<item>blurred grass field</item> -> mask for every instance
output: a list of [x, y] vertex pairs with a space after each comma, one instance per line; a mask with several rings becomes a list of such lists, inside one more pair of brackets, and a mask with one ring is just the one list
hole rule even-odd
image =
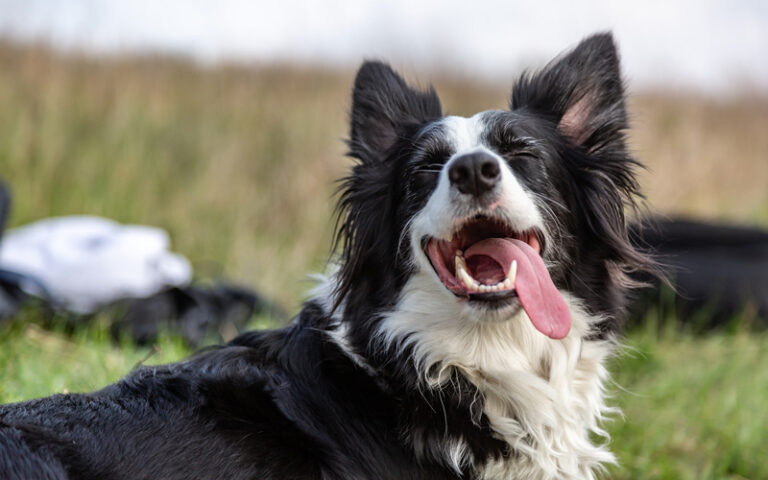
[[[175, 58], [138, 57], [107, 60], [54, 53], [43, 47], [20, 46], [0, 41], [0, 176], [14, 189], [12, 227], [50, 216], [85, 213], [105, 216], [123, 222], [157, 225], [170, 231], [174, 249], [189, 257], [201, 279], [224, 276], [252, 286], [294, 311], [310, 284], [304, 274], [324, 269], [331, 237], [334, 182], [350, 164], [343, 142], [352, 72], [269, 65], [200, 67]], [[610, 469], [610, 478], [656, 478], [675, 479], [768, 478], [768, 335], [741, 328], [696, 337], [674, 326], [674, 322], [652, 314], [646, 325], [628, 334], [625, 347], [612, 364], [615, 382], [610, 390], [626, 416], [608, 425], [622, 467]], [[752, 93], [716, 100], [684, 92], [634, 94], [630, 108], [633, 113], [632, 148], [650, 168], [641, 175], [651, 208], [664, 212], [730, 219], [768, 227], [768, 99]], [[33, 310], [0, 326], [0, 402], [16, 401], [57, 392], [93, 390], [117, 379], [138, 364], [172, 362], [191, 353], [177, 338], [162, 338], [152, 349], [110, 340], [103, 318], [73, 333], [41, 327]], [[443, 76], [421, 78], [420, 84], [434, 83], [448, 113], [461, 114], [505, 106], [508, 87]]]

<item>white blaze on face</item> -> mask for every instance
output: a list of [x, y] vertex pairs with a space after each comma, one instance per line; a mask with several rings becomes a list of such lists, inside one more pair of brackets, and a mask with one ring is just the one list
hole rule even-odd
[[[415, 250], [421, 250], [420, 241], [426, 235], [443, 240], [449, 240], [459, 225], [469, 217], [482, 213], [495, 215], [502, 219], [512, 228], [519, 231], [525, 231], [535, 227], [544, 233], [544, 226], [541, 215], [530, 193], [525, 190], [505, 160], [484, 143], [483, 134], [486, 128], [485, 118], [488, 112], [481, 112], [469, 118], [454, 116], [444, 117], [439, 125], [444, 133], [444, 139], [452, 148], [452, 156], [441, 169], [437, 186], [423, 209], [413, 218], [411, 231], [412, 243]], [[482, 211], [473, 205], [469, 195], [461, 193], [451, 185], [448, 172], [455, 159], [465, 154], [482, 151], [496, 158], [500, 163], [501, 179], [498, 200]]]

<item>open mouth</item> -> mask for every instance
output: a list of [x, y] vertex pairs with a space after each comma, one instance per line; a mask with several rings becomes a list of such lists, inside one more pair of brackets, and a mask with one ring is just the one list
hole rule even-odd
[[427, 237], [423, 238], [423, 247], [434, 269], [444, 286], [455, 295], [476, 303], [482, 302], [486, 307], [499, 308], [507, 304], [516, 296], [534, 325], [539, 331], [552, 338], [564, 338], [570, 329], [570, 315], [566, 302], [553, 282], [541, 256], [543, 248], [540, 235], [536, 230], [516, 231], [499, 220], [478, 216], [467, 222], [455, 233], [450, 241]]

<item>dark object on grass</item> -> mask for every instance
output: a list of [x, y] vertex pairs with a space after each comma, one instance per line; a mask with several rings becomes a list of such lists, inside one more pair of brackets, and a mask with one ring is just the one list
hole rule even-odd
[[[18, 272], [35, 278], [46, 287], [57, 308], [78, 314], [90, 314], [98, 312], [115, 302], [128, 298], [147, 297], [171, 287], [188, 286], [193, 278], [191, 265], [185, 257], [170, 250], [170, 239], [168, 233], [157, 227], [121, 224], [107, 218], [85, 215], [68, 215], [41, 219], [6, 232], [0, 251], [0, 263], [3, 269]], [[36, 296], [37, 290], [25, 292]]]
[[117, 310], [122, 310], [124, 314], [118, 314], [111, 328], [114, 338], [127, 335], [139, 345], [154, 342], [161, 330], [180, 335], [193, 346], [200, 346], [206, 338], [214, 335], [225, 341], [231, 340], [243, 329], [254, 314], [266, 314], [272, 318], [285, 320], [286, 316], [281, 309], [255, 292], [246, 288], [227, 284], [218, 284], [210, 287], [194, 286], [179, 288], [173, 287], [146, 298], [133, 299], [120, 302], [117, 306]]
[[657, 218], [633, 225], [632, 230], [640, 246], [650, 249], [666, 268], [667, 275], [674, 287], [674, 291], [663, 285], [656, 279], [640, 276], [636, 278], [651, 283], [652, 287], [640, 291], [631, 308], [631, 320], [636, 322], [643, 318], [652, 308], [673, 308], [673, 312], [680, 321], [705, 329], [726, 325], [744, 312], [763, 326], [768, 325], [768, 231], [751, 227], [677, 219], [663, 219]]
[[[242, 329], [254, 314], [268, 314], [274, 318], [286, 319], [280, 309], [257, 293], [246, 288], [222, 283], [208, 287], [187, 285], [186, 272], [177, 275], [178, 283], [170, 283], [161, 291], [162, 282], [154, 280], [158, 287], [143, 285], [130, 277], [128, 283], [119, 262], [112, 262], [105, 267], [101, 262], [116, 255], [104, 257], [104, 243], [114, 237], [109, 235], [119, 228], [127, 229], [109, 220], [95, 217], [70, 217], [69, 234], [64, 240], [71, 242], [73, 224], [84, 231], [75, 239], [91, 247], [85, 249], [74, 242], [78, 248], [65, 249], [69, 255], [63, 263], [72, 264], [72, 253], [77, 253], [80, 264], [74, 271], [93, 270], [94, 263], [101, 268], [95, 272], [114, 284], [113, 291], [94, 300], [89, 288], [82, 288], [79, 296], [69, 291], [67, 296], [55, 296], [41, 278], [9, 268], [0, 268], [0, 319], [14, 316], [26, 302], [35, 301], [41, 308], [45, 320], [53, 320], [70, 328], [86, 322], [97, 312], [109, 311], [114, 319], [111, 329], [115, 337], [127, 335], [137, 343], [144, 344], [154, 341], [162, 329], [180, 335], [193, 346], [199, 346], [207, 337], [216, 336], [224, 340], [230, 340]], [[155, 256], [146, 258], [136, 257], [136, 261], [146, 260], [148, 267], [167, 266], [174, 261], [189, 269], [184, 258], [164, 251], [165, 233], [158, 229], [131, 226], [133, 234], [132, 241], [143, 240], [142, 246]], [[0, 180], [0, 242], [10, 212], [11, 202], [10, 189]], [[47, 219], [49, 230], [67, 231], [67, 224], [61, 225], [65, 218]], [[152, 295], [136, 297], [136, 292], [150, 292]], [[121, 274], [110, 280], [110, 269]], [[60, 275], [65, 284], [72, 277]], [[49, 255], [49, 250], [43, 247], [44, 254]], [[119, 260], [126, 260], [116, 251]], [[103, 285], [99, 277], [95, 284]], [[57, 245], [55, 237], [51, 244]], [[146, 273], [152, 273], [151, 267]]]

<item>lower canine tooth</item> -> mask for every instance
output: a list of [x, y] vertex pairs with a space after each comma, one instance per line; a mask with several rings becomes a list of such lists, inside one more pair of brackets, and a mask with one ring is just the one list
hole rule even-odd
[[468, 289], [473, 289], [477, 283], [472, 277], [468, 274], [463, 265], [461, 265], [459, 261], [459, 257], [456, 257], [456, 268], [457, 276]]
[[509, 288], [510, 288], [515, 285], [514, 284], [516, 278], [517, 268], [517, 261], [513, 260], [510, 266], [510, 268], [505, 281], [509, 281], [511, 284]]

